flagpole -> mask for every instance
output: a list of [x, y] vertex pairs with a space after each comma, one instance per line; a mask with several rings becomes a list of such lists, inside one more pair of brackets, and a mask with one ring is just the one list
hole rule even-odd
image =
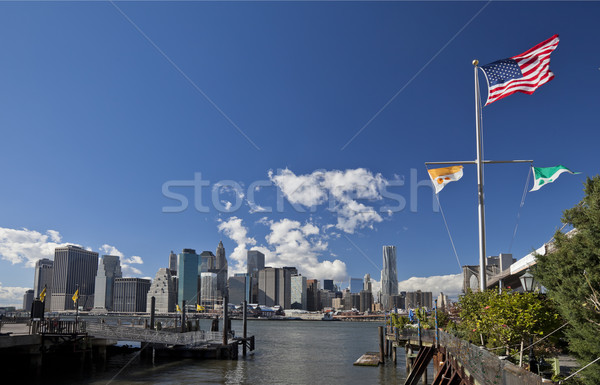
[[485, 220], [483, 168], [483, 161], [482, 157], [483, 147], [483, 141], [481, 129], [481, 113], [480, 92], [478, 76], [478, 60], [473, 60], [474, 70], [475, 92], [476, 122], [477, 159], [476, 157], [478, 185], [478, 203], [479, 225], [479, 250], [480, 272], [479, 287], [481, 292], [485, 291], [487, 287], [486, 262], [486, 243]]

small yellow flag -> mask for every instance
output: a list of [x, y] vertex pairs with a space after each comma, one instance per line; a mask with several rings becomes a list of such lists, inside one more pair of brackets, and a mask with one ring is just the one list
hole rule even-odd
[[204, 311], [205, 309], [204, 307], [198, 304], [197, 305], [197, 311]]
[[46, 291], [46, 287], [43, 287], [45, 288], [41, 291], [39, 296], [41, 301], [43, 302], [45, 301]]
[[181, 310], [178, 304], [176, 304], [176, 310], [177, 312], [181, 312]]
[[77, 302], [77, 301], [79, 297], [79, 289], [77, 289], [72, 298], [73, 302]]

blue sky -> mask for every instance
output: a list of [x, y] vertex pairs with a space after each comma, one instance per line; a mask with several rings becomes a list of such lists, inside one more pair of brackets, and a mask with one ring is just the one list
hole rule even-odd
[[[102, 253], [120, 253], [132, 276], [150, 277], [167, 264], [170, 250], [214, 250], [222, 238], [233, 270], [242, 268], [244, 250], [255, 246], [266, 252], [269, 264], [297, 264], [306, 275], [340, 280], [369, 274], [379, 281], [383, 245], [397, 245], [399, 281], [415, 277], [439, 277], [406, 283], [405, 287], [455, 292], [459, 269], [440, 213], [434, 210], [431, 188], [426, 186], [426, 161], [475, 159], [473, 58], [484, 64], [518, 54], [557, 33], [562, 41], [550, 59], [555, 78], [531, 95], [515, 94], [483, 108], [485, 158], [490, 159], [534, 159], [536, 166], [564, 165], [583, 174], [562, 176], [557, 182], [527, 196], [511, 252], [519, 258], [548, 240], [559, 226], [562, 212], [582, 199], [582, 181], [598, 173], [597, 120], [600, 59], [597, 2], [466, 2], [86, 2], [0, 3], [0, 94], [1, 160], [0, 219], [0, 304], [20, 304], [23, 290], [32, 286], [34, 260], [52, 255], [55, 245], [72, 242]], [[486, 170], [486, 215], [489, 256], [509, 250], [529, 165], [487, 165]], [[463, 179], [444, 188], [439, 197], [462, 264], [478, 264], [476, 167], [466, 165]], [[174, 209], [182, 204], [163, 193], [165, 188], [188, 199], [186, 210]], [[189, 186], [195, 177], [202, 181], [196, 191]], [[482, 98], [486, 96], [485, 78], [480, 74]], [[277, 186], [284, 192], [277, 205]]]

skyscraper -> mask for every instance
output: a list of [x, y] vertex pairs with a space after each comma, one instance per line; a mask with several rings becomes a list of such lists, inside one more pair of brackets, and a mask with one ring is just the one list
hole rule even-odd
[[68, 245], [64, 247], [59, 247], [55, 249], [55, 253], [52, 284], [51, 311], [59, 311], [70, 310], [75, 308], [74, 302], [72, 298], [76, 290], [79, 290], [79, 305], [85, 309], [92, 309], [93, 303], [95, 284], [95, 279], [98, 267], [98, 253], [83, 249], [77, 246]]
[[217, 283], [218, 277], [216, 273], [204, 272], [201, 275], [201, 291], [200, 289], [201, 297], [201, 304], [214, 304], [219, 298], [217, 291]]
[[155, 296], [155, 309], [156, 313], [166, 313], [175, 311], [175, 306], [177, 299], [177, 289], [176, 278], [171, 275], [171, 268], [160, 268], [156, 274], [154, 281], [152, 283], [147, 296], [147, 312], [151, 312], [151, 297]]
[[99, 309], [113, 310], [112, 301], [113, 303], [113, 291], [115, 278], [121, 278], [122, 274], [119, 256], [103, 255], [99, 263], [98, 271], [95, 282], [94, 301], [94, 308]]
[[177, 274], [177, 264], [178, 256], [172, 251], [171, 250], [169, 257], [169, 269], [171, 270], [171, 274], [172, 276], [176, 276]]
[[25, 292], [23, 299], [23, 310], [30, 312], [32, 308], [32, 303], [34, 299], [34, 289], [30, 289]]
[[182, 308], [182, 301], [185, 300], [187, 305], [192, 305], [198, 303], [199, 299], [200, 279], [199, 272], [200, 268], [199, 261], [199, 255], [197, 255], [194, 249], [183, 249], [182, 253], [179, 254], [178, 263], [178, 295], [177, 304]]
[[383, 246], [383, 269], [381, 273], [381, 293], [382, 305], [385, 310], [391, 309], [392, 305], [390, 300], [390, 296], [398, 294], [397, 264], [396, 257], [396, 246]]
[[147, 307], [147, 295], [151, 285], [150, 280], [139, 278], [114, 278], [114, 296], [113, 307], [115, 312], [145, 312]]
[[214, 270], [216, 265], [216, 256], [210, 251], [203, 251], [200, 255], [200, 273], [208, 272]]
[[323, 290], [332, 291], [334, 291], [334, 285], [333, 280], [329, 279], [324, 279], [323, 282]]
[[217, 274], [217, 295], [220, 297], [227, 295], [227, 288], [228, 266], [225, 250], [222, 241], [220, 241], [216, 250], [215, 266], [215, 270], [210, 271]]
[[370, 292], [372, 292], [372, 286], [370, 274], [366, 273], [364, 277], [363, 290]]
[[252, 278], [248, 275], [244, 273], [239, 273], [234, 276], [229, 278], [228, 290], [229, 292], [229, 303], [236, 304], [241, 304], [245, 299], [249, 303], [251, 303], [251, 287]]
[[259, 251], [255, 250], [249, 250], [247, 253], [247, 273], [256, 277], [259, 270], [265, 269], [265, 258], [264, 254]]
[[364, 287], [363, 283], [363, 280], [359, 278], [350, 278], [349, 283], [349, 288], [351, 293], [360, 293], [361, 289], [362, 291]]
[[289, 269], [267, 267], [267, 268], [258, 271], [258, 305], [274, 306], [278, 305], [285, 309], [290, 309], [291, 288], [290, 273]]
[[298, 309], [307, 310], [307, 281], [306, 277], [299, 275], [295, 275], [290, 278], [291, 285], [291, 290], [290, 307], [293, 309]]
[[35, 266], [34, 281], [33, 289], [34, 291], [34, 299], [38, 298], [43, 289], [46, 288], [45, 307], [46, 310], [50, 310], [51, 306], [52, 279], [53, 271], [53, 261], [49, 259], [44, 258], [37, 261]]
[[307, 311], [316, 311], [321, 309], [319, 290], [319, 280], [313, 279], [307, 281]]

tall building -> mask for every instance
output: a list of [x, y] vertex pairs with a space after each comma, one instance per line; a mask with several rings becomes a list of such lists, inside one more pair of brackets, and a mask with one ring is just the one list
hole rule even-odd
[[321, 308], [323, 309], [328, 308], [332, 308], [333, 306], [333, 301], [336, 297], [336, 293], [332, 291], [322, 290], [320, 290], [320, 296]]
[[258, 271], [265, 268], [265, 255], [259, 251], [255, 250], [249, 250], [247, 253], [247, 274], [257, 277]]
[[359, 278], [350, 278], [349, 283], [349, 288], [351, 293], [360, 293], [360, 291], [364, 289], [364, 287], [363, 280]]
[[399, 294], [398, 293], [397, 264], [396, 259], [396, 246], [383, 246], [383, 269], [381, 273], [381, 301], [384, 309], [389, 310], [392, 308], [390, 298], [393, 295]]
[[291, 309], [298, 309], [307, 310], [307, 281], [306, 277], [299, 275], [295, 275], [290, 278], [291, 285], [290, 305]]
[[200, 273], [212, 271], [215, 267], [216, 263], [216, 256], [211, 252], [213, 251], [203, 251], [200, 255]]
[[217, 274], [217, 295], [221, 298], [228, 294], [227, 285], [228, 269], [228, 265], [227, 261], [224, 247], [221, 240], [216, 250], [215, 265], [213, 270], [208, 271]]
[[53, 266], [54, 262], [52, 260], [44, 258], [37, 261], [35, 266], [34, 281], [33, 289], [34, 291], [34, 298], [38, 298], [43, 289], [46, 288], [45, 309], [49, 310], [51, 307], [52, 277], [53, 273]]
[[372, 292], [372, 284], [370, 274], [366, 273], [368, 274], [365, 274], [363, 284], [363, 290], [367, 291]]
[[333, 280], [328, 279], [324, 279], [323, 282], [323, 290], [332, 291], [334, 291], [334, 284]]
[[359, 310], [361, 312], [371, 311], [372, 306], [373, 302], [373, 297], [371, 291], [363, 290], [359, 293], [360, 297], [360, 301]]
[[278, 305], [285, 309], [290, 309], [291, 289], [291, 278], [289, 270], [280, 268], [267, 267], [267, 268], [258, 271], [258, 305], [273, 306]]
[[176, 276], [177, 274], [177, 264], [178, 256], [172, 251], [171, 250], [169, 257], [169, 269], [171, 270], [171, 274], [172, 276]]
[[151, 284], [150, 280], [139, 278], [114, 278], [114, 287], [113, 308], [115, 312], [145, 312], [147, 308], [147, 297]]
[[30, 289], [25, 292], [23, 299], [23, 309], [28, 312], [31, 311], [32, 307], [32, 303], [34, 299], [34, 289]]
[[315, 279], [310, 279], [312, 280], [307, 280], [307, 311], [317, 311], [321, 309], [319, 291], [319, 281]]
[[194, 249], [183, 249], [178, 258], [178, 296], [177, 303], [181, 308], [185, 299], [187, 305], [197, 304], [199, 301], [200, 278], [199, 273], [200, 268], [199, 261], [199, 256]]
[[442, 311], [444, 311], [448, 310], [448, 306], [450, 305], [450, 301], [448, 295], [447, 295], [442, 292], [439, 293], [437, 300], [437, 304], [438, 308]]
[[251, 303], [251, 296], [252, 278], [248, 274], [238, 273], [234, 277], [230, 277], [228, 286], [229, 290], [229, 303], [236, 304], [241, 304], [245, 299], [249, 303]]
[[170, 268], [160, 268], [157, 273], [150, 287], [147, 297], [147, 312], [151, 312], [151, 298], [155, 296], [155, 313], [165, 313], [174, 312], [176, 309], [175, 305], [177, 300], [177, 285], [176, 278], [172, 274]]
[[432, 292], [422, 292], [420, 289], [415, 292], [407, 292], [406, 294], [405, 305], [406, 309], [414, 309], [424, 307], [428, 309], [432, 309]]
[[103, 255], [99, 263], [98, 270], [95, 282], [94, 301], [94, 308], [101, 309], [112, 310], [114, 282], [116, 278], [121, 278], [122, 274], [119, 256]]
[[216, 250], [216, 263], [215, 268], [220, 270], [224, 270], [227, 271], [228, 267], [225, 250], [222, 241], [220, 241]]
[[95, 279], [98, 267], [98, 253], [86, 250], [77, 246], [67, 245], [67, 246], [55, 248], [55, 252], [52, 283], [51, 304], [51, 311], [62, 311], [76, 309], [72, 298], [76, 290], [79, 290], [79, 299], [78, 304], [85, 310], [93, 308], [94, 299]]
[[218, 277], [216, 273], [204, 272], [201, 275], [201, 289], [200, 291], [201, 295], [201, 299], [200, 303], [204, 305], [214, 305], [219, 298], [220, 300], [217, 290], [217, 281]]

